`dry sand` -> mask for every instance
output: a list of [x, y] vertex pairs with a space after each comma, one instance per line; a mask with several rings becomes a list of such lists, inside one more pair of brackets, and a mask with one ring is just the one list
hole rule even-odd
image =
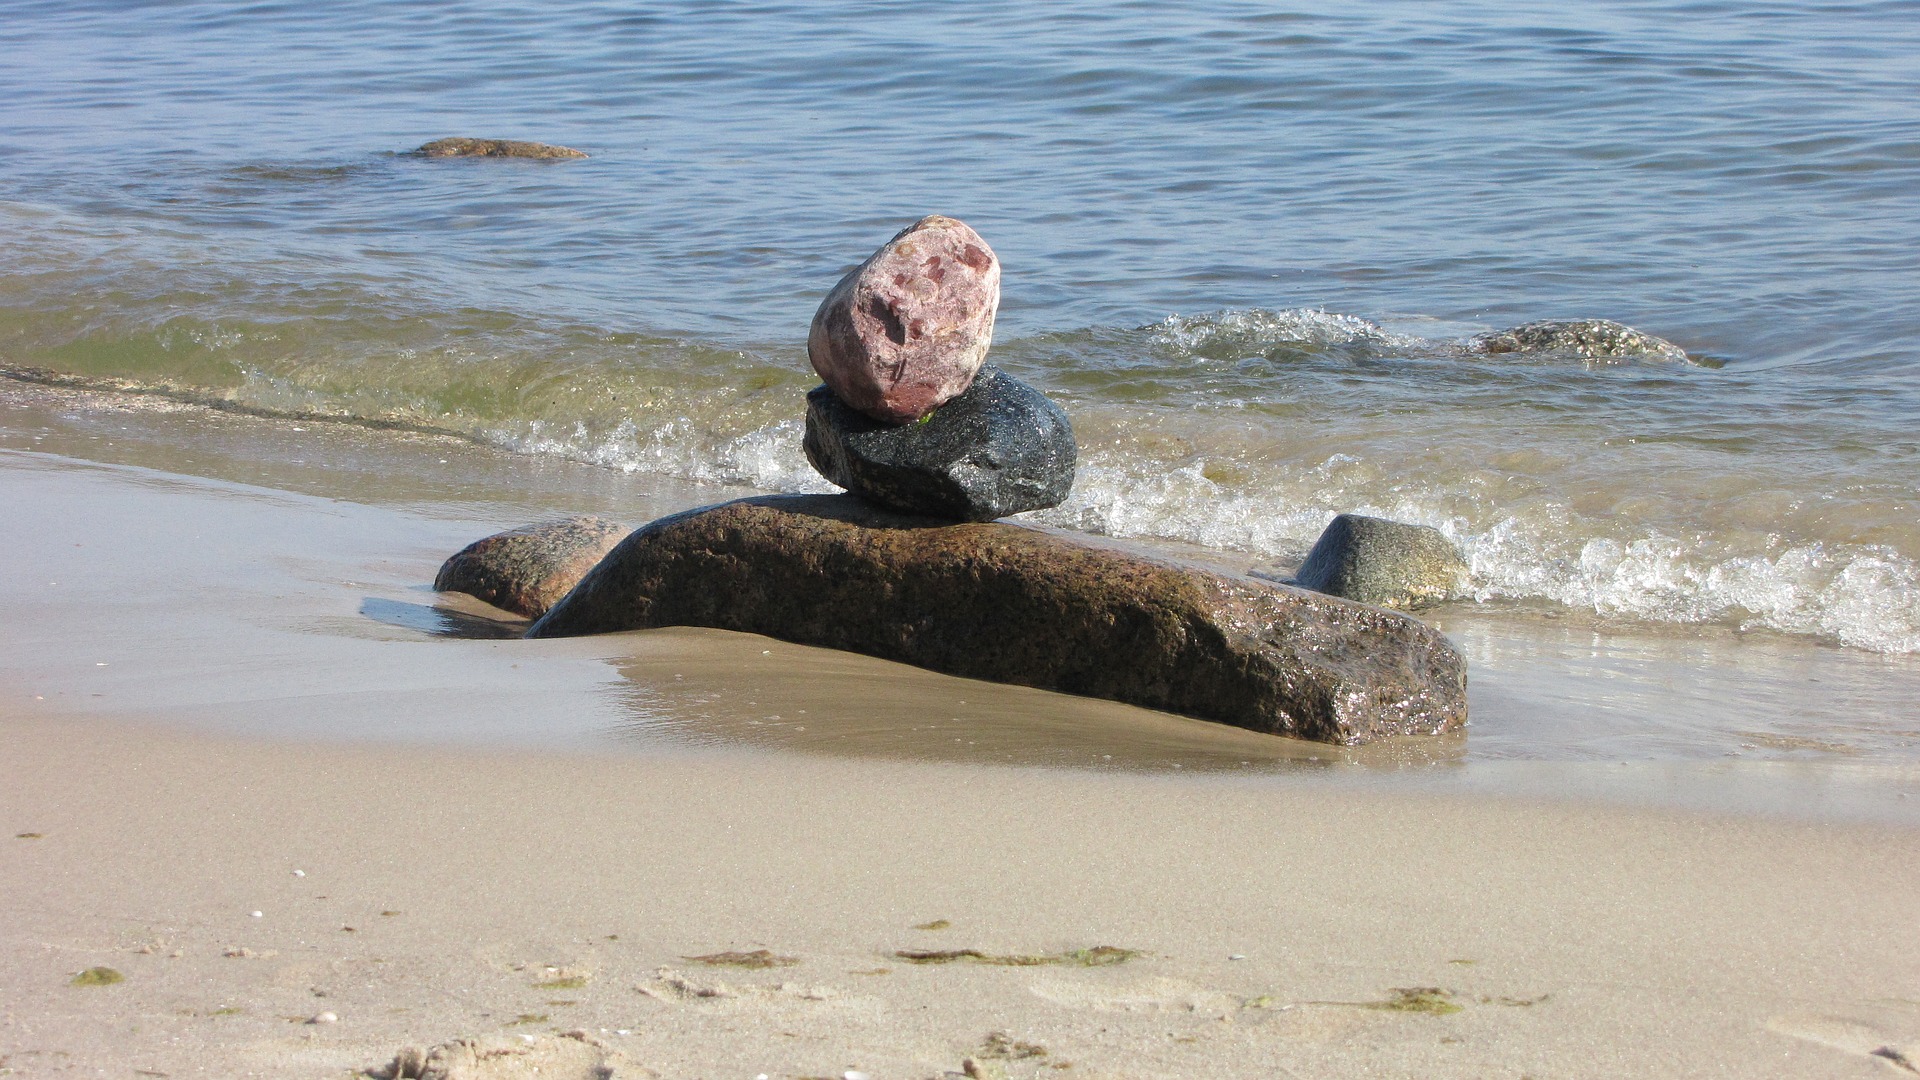
[[[1920, 1062], [1920, 835], [1909, 829], [1757, 822], [1503, 801], [1289, 791], [1239, 780], [780, 757], [674, 758], [261, 743], [82, 721], [11, 719], [1, 773], [0, 1060], [18, 1074], [329, 1077], [386, 1064], [401, 1046], [584, 1029], [630, 1063], [614, 1075], [689, 1077], [936, 1077], [1010, 1039], [1008, 1074], [1069, 1077], [1897, 1075], [1894, 1053]], [[967, 950], [1055, 962], [914, 964], [905, 950]], [[781, 967], [712, 966], [691, 958], [764, 949]], [[126, 976], [114, 986], [73, 985], [76, 974], [104, 965]], [[1081, 952], [1104, 946], [1139, 951], [1121, 963]], [[1393, 1008], [1409, 988], [1436, 988], [1412, 1009]]]
[[[0, 860], [0, 1075], [337, 1077], [386, 1067], [403, 1048], [451, 1044], [434, 1067], [466, 1076], [925, 1077], [1902, 1076], [1920, 1060], [1920, 840], [1900, 767], [1867, 783], [1838, 766], [1778, 775], [1783, 792], [1870, 788], [1867, 811], [1811, 820], [1549, 799], [1409, 792], [1393, 774], [1476, 773], [1457, 739], [1354, 756], [1113, 705], [958, 680], [738, 635], [682, 630], [551, 643], [441, 636], [471, 625], [423, 590], [437, 559], [485, 529], [544, 511], [537, 497], [501, 506], [503, 463], [458, 445], [282, 435], [261, 453], [259, 422], [170, 417], [157, 443], [136, 415], [70, 422], [17, 401], [0, 421]], [[1606, 787], [1615, 765], [1589, 762], [1562, 773], [1571, 788]], [[1372, 763], [1338, 782], [1299, 768], [1311, 758]], [[572, 487], [565, 508], [608, 512], [611, 494]]]

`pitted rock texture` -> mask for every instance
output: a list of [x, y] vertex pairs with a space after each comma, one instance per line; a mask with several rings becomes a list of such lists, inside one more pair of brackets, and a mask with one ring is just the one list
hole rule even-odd
[[918, 423], [896, 426], [878, 422], [845, 405], [827, 386], [809, 392], [803, 446], [810, 463], [827, 479], [871, 502], [899, 511], [978, 522], [1059, 505], [1071, 490], [1077, 457], [1074, 435], [1064, 411], [1032, 387], [988, 365], [967, 390]]
[[974, 230], [956, 219], [934, 215], [910, 225], [834, 286], [815, 313], [808, 340], [809, 361], [826, 384], [849, 406], [884, 423], [900, 424], [915, 421], [965, 391], [985, 361], [999, 300], [1000, 266], [992, 250]]
[[527, 634], [535, 638], [684, 625], [741, 631], [900, 661], [951, 674], [1106, 698], [1278, 734], [1349, 745], [1398, 734], [1444, 732], [1466, 723], [1465, 662], [1437, 631], [1405, 615], [1287, 587], [1178, 566], [1007, 523], [956, 523], [894, 513], [845, 495], [757, 497], [661, 519], [627, 537]]
[[1539, 321], [1469, 339], [1468, 348], [1492, 354], [1557, 352], [1571, 354], [1592, 361], [1631, 359], [1685, 364], [1689, 358], [1683, 349], [1665, 340], [1609, 319]]
[[584, 152], [567, 147], [524, 141], [454, 137], [431, 141], [412, 152], [417, 156], [435, 158], [458, 157], [503, 157], [548, 160], [583, 159], [590, 156]]
[[594, 517], [579, 517], [513, 529], [481, 539], [447, 559], [434, 579], [435, 590], [464, 593], [528, 618], [538, 618], [559, 600], [631, 530], [621, 524]]
[[1430, 527], [1344, 513], [1328, 524], [1296, 574], [1293, 583], [1304, 588], [1364, 603], [1403, 609], [1417, 608], [1464, 595], [1469, 585], [1469, 568], [1456, 546], [1442, 533]]

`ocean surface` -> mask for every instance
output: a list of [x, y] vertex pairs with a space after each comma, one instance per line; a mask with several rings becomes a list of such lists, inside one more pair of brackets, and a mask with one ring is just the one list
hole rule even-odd
[[[1296, 561], [1335, 512], [1358, 510], [1441, 527], [1471, 555], [1479, 612], [1832, 647], [1893, 663], [1920, 645], [1920, 2], [1375, 3], [1337, 16], [1265, 3], [372, 3], [6, 3], [0, 12], [0, 365], [309, 414], [450, 430], [496, 446], [700, 485], [827, 491], [799, 450], [812, 309], [837, 278], [908, 222], [937, 211], [972, 223], [1004, 261], [1003, 301], [992, 360], [1064, 404], [1083, 448], [1073, 497], [1038, 521], [1279, 565]], [[1468, 337], [1541, 318], [1617, 319], [1682, 346], [1689, 364], [1470, 353]], [[403, 152], [449, 134], [531, 139], [583, 148], [585, 161], [423, 160]]]

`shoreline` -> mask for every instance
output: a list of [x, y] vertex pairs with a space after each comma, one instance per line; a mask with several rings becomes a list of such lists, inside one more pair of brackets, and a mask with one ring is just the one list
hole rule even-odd
[[[1920, 771], [1898, 752], [1771, 747], [1756, 761], [1692, 751], [1607, 759], [1635, 720], [1568, 703], [1639, 670], [1684, 670], [1690, 654], [1608, 638], [1629, 664], [1583, 673], [1600, 639], [1517, 637], [1497, 619], [1444, 618], [1477, 665], [1476, 725], [1465, 735], [1344, 751], [1042, 690], [979, 683], [743, 635], [687, 629], [544, 641], [461, 636], [463, 606], [426, 588], [439, 559], [502, 521], [585, 511], [643, 520], [715, 494], [388, 433], [302, 431], [298, 423], [9, 402], [0, 412], [0, 493], [10, 506], [0, 648], [0, 880], [0, 1068], [30, 1076], [77, 1067], [188, 1075], [332, 1076], [385, 1066], [400, 1049], [472, 1036], [518, 1047], [578, 1028], [622, 1062], [614, 1075], [926, 1077], [999, 1068], [1012, 1078], [1325, 1075], [1877, 1075], [1920, 1044], [1920, 963], [1904, 943], [1920, 909]], [[793, 965], [714, 968], [688, 958], [765, 950]], [[113, 967], [124, 983], [69, 985], [91, 967]], [[951, 964], [913, 964], [909, 950], [960, 951]], [[1663, 692], [1659, 673], [1632, 685], [1657, 706]], [[1795, 663], [1834, 665], [1838, 654], [1799, 649]]]

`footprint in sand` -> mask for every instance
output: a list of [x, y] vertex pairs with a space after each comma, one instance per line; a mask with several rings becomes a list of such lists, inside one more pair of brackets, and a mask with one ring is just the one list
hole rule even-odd
[[684, 1004], [756, 997], [788, 998], [801, 1001], [820, 1002], [839, 999], [841, 995], [832, 987], [812, 986], [788, 982], [769, 984], [732, 984], [716, 979], [696, 979], [670, 968], [660, 968], [652, 981], [634, 987], [641, 994], [671, 1004]]
[[402, 1049], [387, 1067], [368, 1073], [382, 1080], [607, 1080], [614, 1077], [650, 1078], [658, 1075], [626, 1061], [620, 1053], [579, 1031], [557, 1036], [457, 1040], [424, 1051], [416, 1048]]
[[1769, 1030], [1844, 1052], [1880, 1061], [1898, 1070], [1920, 1075], [1920, 1049], [1900, 1045], [1884, 1033], [1856, 1022], [1834, 1017], [1804, 1016], [1775, 1017], [1766, 1023]]
[[1103, 1011], [1134, 1012], [1233, 1012], [1241, 1006], [1241, 999], [1237, 996], [1210, 990], [1173, 978], [1157, 977], [1123, 984], [1093, 983], [1061, 977], [1037, 980], [1029, 986], [1030, 992], [1043, 999], [1065, 1006]]

